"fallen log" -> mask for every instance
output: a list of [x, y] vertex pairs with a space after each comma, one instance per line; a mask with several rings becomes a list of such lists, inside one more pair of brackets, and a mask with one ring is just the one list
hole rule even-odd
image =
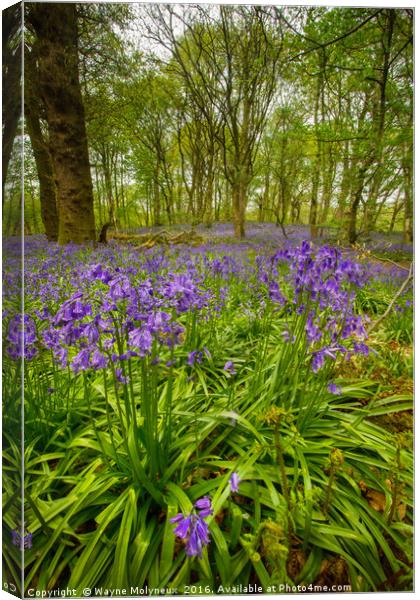
[[174, 235], [168, 234], [168, 232], [156, 234], [148, 237], [143, 243], [138, 245], [133, 248], [136, 249], [148, 249], [158, 244], [170, 245], [183, 244], [181, 243], [191, 244], [195, 244], [193, 245], [204, 243], [204, 239], [192, 231], [183, 231], [179, 233]]

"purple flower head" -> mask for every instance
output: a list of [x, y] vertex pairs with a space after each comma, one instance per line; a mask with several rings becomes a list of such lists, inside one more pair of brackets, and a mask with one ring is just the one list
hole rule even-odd
[[369, 354], [369, 349], [367, 345], [363, 343], [354, 343], [354, 349], [355, 353], [361, 354], [365, 356], [368, 356]]
[[294, 344], [293, 343], [296, 341], [296, 337], [295, 335], [291, 335], [289, 331], [288, 330], [284, 330], [282, 333], [282, 335], [284, 339], [285, 342]]
[[201, 364], [203, 360], [203, 352], [201, 351], [195, 350], [191, 352], [190, 352], [188, 356], [187, 363], [189, 366], [193, 366], [195, 364]]
[[144, 356], [150, 352], [152, 345], [152, 336], [149, 330], [145, 328], [142, 329], [138, 328], [133, 330], [129, 334], [129, 341], [132, 346], [139, 349], [139, 355]]
[[95, 349], [92, 355], [91, 359], [91, 363], [94, 369], [97, 370], [101, 369], [106, 368], [107, 364], [106, 357], [97, 349]]
[[235, 375], [236, 373], [233, 362], [230, 360], [226, 362], [223, 368], [223, 370], [230, 374], [231, 375]]
[[36, 356], [38, 352], [37, 348], [33, 345], [37, 342], [36, 329], [35, 323], [32, 318], [27, 315], [18, 314], [13, 317], [9, 324], [7, 339], [10, 343], [7, 347], [7, 351], [10, 357], [15, 360], [23, 357], [27, 360], [30, 360]]
[[185, 551], [188, 556], [198, 556], [200, 559], [202, 556], [202, 552], [203, 544], [207, 545], [210, 541], [208, 535], [208, 526], [206, 522], [202, 520], [199, 516], [192, 514], [191, 519], [190, 534], [186, 544]]
[[25, 345], [36, 343], [36, 331], [35, 322], [27, 315], [18, 314], [10, 320], [7, 339], [12, 343], [19, 346], [22, 344], [23, 337]]
[[182, 539], [186, 539], [188, 535], [191, 524], [191, 515], [185, 517], [180, 513], [174, 517], [169, 521], [172, 523], [177, 523], [177, 527], [174, 530], [174, 534], [178, 537]]
[[24, 536], [22, 540], [21, 534], [18, 531], [14, 530], [11, 531], [12, 544], [20, 548], [21, 550], [26, 549], [30, 549], [32, 546], [32, 533], [28, 532]]
[[233, 472], [230, 477], [229, 481], [231, 492], [235, 492], [234, 493], [238, 492], [239, 488], [240, 478], [238, 474], [239, 473]]
[[[213, 513], [211, 506], [211, 499], [206, 496], [196, 501], [193, 509], [189, 515], [185, 517], [182, 513], [178, 513], [175, 517], [171, 518], [170, 522], [176, 524], [174, 534], [181, 539], [185, 541], [185, 551], [188, 556], [195, 556], [202, 557], [202, 553], [203, 545], [207, 545], [210, 543], [208, 525], [203, 518], [209, 516]], [[197, 515], [195, 509], [200, 509]]]
[[329, 392], [334, 395], [341, 395], [342, 393], [342, 388], [335, 383], [334, 382], [330, 382], [327, 387]]
[[82, 328], [83, 332], [89, 344], [93, 344], [97, 342], [99, 338], [99, 333], [97, 328], [94, 322], [93, 322], [83, 325]]
[[85, 348], [80, 351], [73, 359], [71, 365], [72, 370], [76, 373], [90, 369], [90, 362], [91, 348]]
[[322, 336], [320, 329], [313, 323], [313, 313], [311, 313], [308, 317], [305, 327], [308, 342], [311, 343], [315, 342], [320, 340]]
[[129, 378], [123, 375], [123, 372], [121, 368], [116, 368], [115, 371], [115, 375], [118, 381], [119, 382], [123, 384], [127, 384], [129, 380]]
[[21, 545], [21, 536], [16, 530], [12, 530], [11, 533], [12, 544], [18, 547], [22, 546]]
[[113, 301], [127, 298], [130, 296], [131, 288], [130, 282], [128, 278], [124, 276], [118, 276], [109, 282], [109, 294]]
[[281, 292], [278, 283], [275, 281], [270, 281], [269, 286], [269, 295], [270, 299], [284, 307], [285, 303], [286, 305], [287, 300], [283, 294]]
[[204, 517], [209, 516], [214, 513], [211, 504], [211, 499], [207, 496], [205, 496], [197, 501], [194, 506], [199, 509], [199, 513], [200, 517]]

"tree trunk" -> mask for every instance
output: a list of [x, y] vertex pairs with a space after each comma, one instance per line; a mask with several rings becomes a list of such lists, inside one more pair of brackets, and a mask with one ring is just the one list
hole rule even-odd
[[323, 123], [324, 117], [323, 90], [323, 82], [325, 66], [325, 54], [320, 54], [319, 58], [320, 62], [317, 80], [314, 117], [314, 126], [316, 138], [316, 148], [315, 163], [312, 167], [312, 183], [309, 220], [311, 239], [317, 238], [318, 203], [318, 196], [320, 180], [320, 173], [321, 167], [320, 163], [322, 150], [322, 144], [319, 133], [319, 121], [320, 103], [321, 105], [321, 120]]
[[[19, 35], [21, 24], [21, 4], [17, 4], [4, 10], [2, 16], [2, 28], [3, 32], [2, 47], [3, 58], [2, 71], [2, 118], [3, 122], [2, 149], [2, 195], [4, 203], [4, 191], [10, 159], [21, 113], [20, 91], [21, 65], [21, 52], [22, 46], [20, 42]], [[17, 41], [14, 40], [18, 37]]]
[[397, 217], [401, 210], [404, 206], [404, 202], [399, 202], [399, 200], [400, 194], [399, 194], [397, 199], [394, 204], [391, 218], [388, 230], [389, 233], [393, 233]]
[[348, 216], [348, 223], [347, 228], [348, 236], [348, 240], [350, 244], [354, 244], [356, 241], [358, 236], [357, 231], [357, 217], [358, 209], [362, 199], [366, 172], [367, 168], [366, 166], [359, 167], [358, 175], [356, 181], [356, 185], [352, 197], [349, 211]]
[[211, 158], [207, 173], [206, 182], [205, 194], [204, 211], [204, 222], [207, 226], [211, 225], [212, 221], [213, 213], [213, 206], [214, 184], [214, 170], [213, 161]]
[[328, 153], [328, 168], [325, 164], [325, 169], [323, 172], [322, 199], [321, 203], [322, 205], [322, 224], [324, 227], [327, 223], [330, 210], [331, 202], [333, 191], [333, 186], [335, 177], [336, 167], [335, 160], [333, 156], [333, 152], [330, 146]]
[[382, 167], [385, 128], [386, 104], [386, 99], [387, 84], [391, 59], [391, 50], [395, 19], [395, 10], [390, 9], [385, 11], [386, 19], [386, 25], [384, 29], [384, 36], [382, 42], [383, 55], [381, 71], [382, 75], [380, 81], [378, 105], [377, 111], [374, 115], [374, 120], [376, 123], [376, 129], [374, 142], [373, 161], [376, 165], [376, 169], [372, 180], [372, 184], [369, 196], [367, 201], [366, 220], [365, 226], [368, 232], [372, 230], [374, 226], [376, 207], [376, 203], [382, 179]]
[[79, 80], [78, 49], [78, 39], [76, 5], [71, 3], [55, 4], [34, 3], [29, 5], [28, 20], [34, 28], [39, 46], [39, 86], [45, 107], [49, 131], [50, 149], [56, 181], [59, 222], [59, 231], [58, 240], [61, 245], [70, 242], [81, 243], [95, 239], [95, 226], [93, 206], [93, 190], [90, 170], [84, 111]]
[[26, 130], [29, 135], [35, 160], [39, 184], [39, 188], [41, 211], [41, 216], [47, 238], [50, 241], [57, 241], [59, 224], [58, 217], [56, 191], [53, 169], [50, 153], [48, 147], [48, 143], [44, 138], [41, 127], [40, 118], [40, 98], [36, 96], [36, 80], [33, 79], [36, 74], [34, 56], [29, 56], [29, 52], [26, 56], [25, 67], [25, 116]]
[[413, 167], [411, 153], [410, 151], [406, 157], [405, 156], [403, 161], [404, 183], [404, 232], [403, 237], [404, 241], [408, 243], [413, 242], [413, 192], [412, 185]]
[[344, 218], [345, 213], [345, 209], [350, 189], [350, 171], [349, 164], [350, 166], [349, 155], [349, 144], [346, 140], [345, 147], [344, 152], [345, 152], [342, 164], [342, 174], [341, 179], [340, 190], [338, 199], [338, 203], [337, 218], [340, 223]]
[[243, 182], [239, 180], [240, 181], [236, 181], [232, 187], [232, 210], [234, 225], [234, 234], [237, 238], [241, 239], [245, 237], [245, 222], [246, 190]]
[[160, 191], [159, 182], [160, 170], [159, 165], [157, 165], [154, 172], [153, 181], [153, 226], [161, 226], [161, 212]]

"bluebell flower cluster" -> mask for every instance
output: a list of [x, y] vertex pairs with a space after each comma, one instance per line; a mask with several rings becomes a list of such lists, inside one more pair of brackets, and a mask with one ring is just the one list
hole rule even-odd
[[[203, 321], [219, 318], [224, 306], [232, 308], [233, 296], [238, 313], [258, 320], [269, 310], [282, 314], [284, 329], [279, 343], [295, 344], [297, 332], [292, 325], [294, 315], [305, 317], [304, 330], [308, 355], [314, 373], [339, 357], [349, 358], [353, 353], [365, 356], [369, 353], [364, 320], [354, 312], [355, 290], [366, 284], [372, 272], [338, 249], [327, 246], [317, 247], [308, 242], [304, 228], [290, 228], [294, 240], [273, 253], [266, 241], [264, 232], [278, 249], [281, 236], [278, 229], [269, 225], [250, 228], [250, 241], [244, 244], [210, 244], [192, 248], [185, 246], [174, 248], [169, 256], [159, 247], [141, 252], [111, 244], [97, 249], [81, 248], [71, 244], [61, 248], [34, 236], [28, 241], [25, 274], [25, 289], [31, 308], [23, 318], [13, 313], [8, 302], [20, 290], [21, 280], [11, 272], [19, 263], [19, 247], [9, 253], [5, 267], [3, 292], [5, 300], [6, 350], [10, 358], [32, 360], [47, 348], [62, 368], [70, 367], [74, 373], [111, 368], [121, 384], [128, 382], [126, 361], [148, 358], [155, 364], [168, 364], [170, 351], [184, 342], [190, 314]], [[183, 364], [196, 365], [205, 360], [206, 352], [200, 347], [191, 350]], [[224, 373], [233, 377], [236, 368], [226, 362]], [[219, 234], [231, 229], [227, 225], [218, 227]]]
[[170, 519], [170, 522], [177, 525], [174, 529], [174, 534], [185, 542], [185, 551], [188, 556], [197, 556], [202, 559], [203, 547], [210, 543], [208, 525], [204, 519], [213, 514], [211, 500], [207, 495], [195, 502], [193, 510], [186, 517], [181, 513]]
[[7, 352], [12, 359], [16, 360], [24, 357], [26, 360], [30, 360], [36, 356], [38, 352], [36, 344], [38, 340], [37, 339], [36, 326], [34, 320], [30, 316], [18, 314], [13, 316], [9, 322], [7, 338]]

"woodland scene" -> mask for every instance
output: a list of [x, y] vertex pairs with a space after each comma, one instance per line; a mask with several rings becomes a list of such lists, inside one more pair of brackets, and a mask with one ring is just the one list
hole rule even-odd
[[20, 596], [66, 595], [205, 595], [293, 591], [356, 592], [413, 591], [413, 8], [154, 3], [24, 2], [3, 10], [3, 221], [3, 571], [8, 591]]

